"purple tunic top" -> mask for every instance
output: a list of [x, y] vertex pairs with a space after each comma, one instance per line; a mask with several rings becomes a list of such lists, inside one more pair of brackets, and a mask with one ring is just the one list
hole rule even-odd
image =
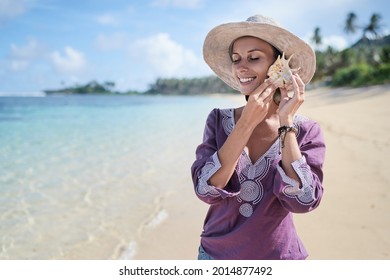
[[295, 116], [294, 125], [298, 130], [296, 137], [303, 157], [291, 164], [300, 178], [302, 185], [293, 179], [287, 176], [281, 167], [280, 142], [278, 138], [265, 154], [260, 157], [254, 164], [244, 150], [240, 157], [230, 180], [224, 189], [219, 189], [209, 184], [209, 179], [221, 166], [217, 152], [224, 143], [234, 127], [234, 109], [214, 109], [209, 115], [207, 119], [202, 143], [196, 148], [196, 159], [191, 168], [196, 195], [203, 201], [210, 205], [204, 224], [201, 240], [202, 247], [213, 259], [305, 259], [308, 255], [294, 228], [292, 213], [303, 213], [311, 211], [319, 205], [323, 192], [322, 182], [323, 178], [322, 167], [325, 155], [325, 147], [323, 135], [318, 124], [302, 116]]

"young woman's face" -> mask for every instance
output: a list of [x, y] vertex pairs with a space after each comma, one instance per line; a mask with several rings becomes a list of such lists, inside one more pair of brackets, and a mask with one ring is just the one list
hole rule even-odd
[[240, 90], [243, 95], [250, 95], [267, 77], [267, 72], [270, 65], [274, 62], [275, 58], [274, 50], [270, 44], [258, 38], [252, 37], [241, 37], [234, 42], [233, 44], [231, 53], [232, 67], [233, 74], [240, 84]]

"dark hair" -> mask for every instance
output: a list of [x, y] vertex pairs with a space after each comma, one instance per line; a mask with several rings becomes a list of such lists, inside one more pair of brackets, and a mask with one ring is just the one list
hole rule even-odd
[[274, 62], [278, 57], [279, 56], [281, 57], [282, 56], [282, 52], [277, 49], [277, 48], [272, 45], [271, 46], [274, 52]]

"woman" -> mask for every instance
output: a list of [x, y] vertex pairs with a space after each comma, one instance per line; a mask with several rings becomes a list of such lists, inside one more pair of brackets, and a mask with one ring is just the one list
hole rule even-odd
[[[315, 53], [305, 42], [281, 27], [272, 19], [261, 16], [252, 16], [245, 22], [223, 24], [212, 29], [205, 39], [203, 51], [205, 60], [214, 72], [231, 87], [241, 92], [247, 99], [247, 104], [243, 107], [235, 109], [214, 109], [207, 118], [203, 141], [197, 148], [195, 161], [191, 169], [196, 195], [210, 206], [204, 223], [198, 259], [306, 259], [308, 255], [294, 228], [292, 213], [306, 213], [318, 207], [323, 193], [322, 181], [323, 175], [322, 169], [325, 153], [324, 139], [318, 124], [306, 118], [296, 114], [305, 97], [305, 85], [311, 80], [315, 70]], [[290, 67], [299, 69], [298, 73], [292, 75], [290, 87], [293, 91], [289, 92], [283, 87], [279, 88], [267, 78], [267, 71], [282, 52], [290, 59]]]

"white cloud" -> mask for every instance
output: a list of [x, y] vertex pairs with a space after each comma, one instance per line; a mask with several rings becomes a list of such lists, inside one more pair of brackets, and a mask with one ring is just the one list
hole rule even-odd
[[58, 51], [52, 52], [50, 55], [51, 62], [52, 62], [56, 70], [60, 73], [65, 73], [70, 74], [79, 72], [83, 71], [86, 67], [87, 63], [83, 53], [80, 52], [76, 50], [69, 46], [66, 46], [64, 49], [65, 54], [61, 55]]
[[15, 59], [10, 61], [9, 65], [12, 71], [16, 72], [20, 72], [26, 70], [28, 67], [30, 63], [28, 60], [21, 60]]
[[110, 35], [99, 34], [96, 39], [96, 43], [95, 43], [98, 49], [104, 51], [108, 51], [122, 49], [127, 45], [128, 39], [128, 35], [124, 33], [117, 32]]
[[27, 7], [27, 1], [23, 0], [16, 0], [18, 1], [12, 0], [0, 0], [0, 21], [16, 17], [22, 14], [27, 10], [26, 5]]
[[203, 4], [204, 0], [155, 0], [149, 4], [153, 7], [164, 7], [162, 8], [170, 7], [177, 8], [192, 9], [196, 9], [200, 8]]
[[120, 21], [117, 16], [116, 16], [112, 14], [105, 14], [98, 16], [97, 19], [96, 19], [98, 23], [102, 25], [109, 26], [117, 27], [120, 25]]
[[190, 76], [197, 72], [200, 64], [203, 64], [191, 50], [186, 49], [181, 45], [171, 39], [169, 35], [165, 33], [159, 33], [159, 34], [143, 39], [141, 39], [132, 44], [129, 49], [131, 57], [139, 63], [145, 64], [145, 61], [150, 69], [156, 76], [169, 77], [179, 77]]
[[23, 46], [18, 46], [15, 44], [11, 44], [11, 51], [10, 55], [12, 58], [27, 59], [33, 59], [43, 55], [44, 49], [46, 48], [35, 39], [34, 38], [30, 38], [27, 44]]
[[9, 64], [10, 69], [15, 72], [26, 70], [31, 63], [45, 56], [46, 49], [44, 45], [43, 45], [34, 38], [30, 38], [26, 45], [19, 46], [15, 44], [11, 44], [10, 51], [7, 57], [7, 60]]
[[311, 45], [313, 49], [319, 50], [322, 51], [326, 50], [329, 46], [336, 50], [340, 51], [348, 47], [349, 44], [346, 39], [342, 36], [337, 35], [333, 35], [325, 36], [321, 38], [322, 43], [318, 46], [313, 43], [311, 39], [313, 35], [311, 34], [307, 34], [304, 39], [307, 43]]

